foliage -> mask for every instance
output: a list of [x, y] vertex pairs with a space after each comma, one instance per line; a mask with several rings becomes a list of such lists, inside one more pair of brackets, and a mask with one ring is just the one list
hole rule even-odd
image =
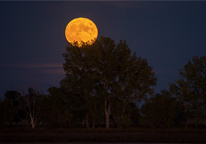
[[131, 102], [130, 102], [126, 105], [123, 117], [122, 116], [122, 108], [124, 105], [124, 103], [120, 100], [116, 100], [116, 102], [112, 110], [113, 114], [113, 118], [114, 120], [115, 126], [120, 127], [128, 127], [137, 125], [139, 121], [140, 117], [140, 113], [139, 109], [135, 103]]
[[[101, 126], [106, 123], [107, 129], [110, 123], [118, 127], [127, 127], [136, 126], [141, 118], [148, 124], [154, 128], [159, 128], [168, 127], [174, 124], [178, 124], [185, 121], [187, 126], [191, 123], [196, 124], [196, 129], [199, 124], [206, 124], [206, 56], [200, 57], [193, 57], [192, 61], [189, 60], [182, 70], [179, 70], [181, 78], [174, 83], [170, 83], [170, 91], [164, 90], [147, 100], [147, 95], [154, 95], [153, 86], [155, 86], [157, 80], [152, 69], [148, 64], [146, 59], [136, 56], [136, 54], [131, 54], [131, 51], [125, 41], [120, 41], [116, 46], [113, 40], [109, 38], [101, 37], [92, 45], [84, 44], [80, 47], [69, 45], [63, 55], [65, 59], [64, 68], [66, 75], [64, 79], [60, 81], [60, 88], [52, 87], [48, 89], [49, 95], [45, 95], [32, 88], [28, 88], [28, 94], [22, 88], [20, 92], [11, 90], [6, 92], [3, 100], [0, 101], [0, 126], [7, 124], [17, 123], [22, 119], [28, 119], [31, 123], [33, 129], [37, 123], [48, 127], [57, 128], [71, 128], [86, 124], [86, 127], [93, 127]], [[136, 103], [142, 100], [146, 100], [141, 109], [141, 115]]]
[[23, 110], [29, 117], [32, 128], [35, 128], [38, 120], [39, 120], [39, 111], [37, 110], [41, 110], [39, 108], [39, 102], [40, 98], [43, 94], [37, 91], [36, 89], [29, 87], [28, 89], [28, 93], [26, 94], [24, 89], [19, 90], [21, 91], [21, 97], [19, 98], [19, 102], [21, 110]]
[[136, 54], [131, 55], [131, 51], [125, 41], [120, 41], [117, 47], [114, 42], [111, 38], [105, 37], [100, 37], [93, 45], [89, 45], [85, 44], [79, 48], [76, 46], [69, 45], [63, 55], [64, 59], [65, 57], [64, 69], [66, 73], [66, 77], [60, 82], [61, 86], [65, 90], [70, 93], [79, 95], [81, 97], [82, 103], [81, 109], [85, 111], [86, 117], [96, 115], [97, 111], [96, 107], [98, 106], [102, 110], [101, 101], [104, 101], [104, 109], [106, 124], [106, 128], [109, 128], [109, 118], [113, 107], [116, 102], [114, 101], [117, 97], [124, 103], [121, 107], [122, 111], [122, 120], [125, 110], [125, 109], [129, 102], [137, 101], [142, 99], [146, 97], [146, 95], [153, 93], [153, 89], [150, 87], [155, 85], [157, 80], [152, 69], [148, 64], [146, 60], [140, 57], [136, 57]]
[[69, 44], [63, 56], [65, 58], [65, 62], [63, 65], [64, 69], [66, 73], [66, 77], [60, 82], [61, 89], [64, 89], [66, 93], [68, 93], [71, 100], [74, 101], [73, 105], [78, 112], [82, 111], [82, 114], [84, 114], [84, 118], [80, 118], [84, 124], [85, 122], [88, 129], [89, 125], [89, 117], [91, 117], [93, 122], [96, 121], [97, 107], [99, 107], [99, 98], [96, 97], [95, 93], [96, 81], [94, 81], [94, 70], [95, 72], [92, 62], [94, 61], [93, 58], [95, 51], [93, 48], [88, 45], [84, 44], [83, 45], [82, 47], [73, 46]]
[[147, 99], [146, 95], [152, 95], [154, 92], [152, 86], [156, 85], [157, 78], [156, 78], [151, 66], [148, 66], [147, 60], [143, 58], [143, 59], [140, 57], [136, 57], [136, 53], [134, 53], [131, 57], [131, 51], [126, 43], [126, 41], [120, 41], [120, 42], [117, 46], [116, 51], [118, 60], [116, 61], [117, 65], [117, 71], [118, 75], [116, 85], [117, 91], [116, 89], [116, 93], [117, 97], [124, 103], [121, 106], [122, 110], [121, 114], [122, 120], [122, 124], [126, 124], [128, 122], [124, 122], [124, 117], [125, 109], [128, 105], [129, 103], [134, 102], [139, 102], [143, 99]]
[[177, 112], [176, 110], [177, 102], [176, 104], [176, 99], [171, 96], [170, 92], [166, 90], [162, 90], [161, 92], [156, 94], [155, 97], [151, 98], [150, 99], [150, 100], [143, 105], [141, 109], [141, 113], [143, 114], [144, 120], [154, 128], [169, 126], [173, 123], [173, 119], [175, 118]]
[[206, 96], [206, 56], [202, 56], [201, 58], [193, 56], [192, 61], [188, 60], [188, 62], [181, 71], [179, 69], [180, 79], [176, 80], [176, 83], [170, 83], [170, 90], [178, 99], [179, 103], [180, 103], [185, 106], [184, 107], [184, 111], [189, 114], [188, 119], [194, 119], [196, 124], [196, 127], [200, 122], [206, 123]]
[[4, 95], [4, 99], [1, 103], [1, 112], [3, 119], [2, 121], [5, 123], [9, 123], [11, 124], [13, 122], [17, 123], [21, 120], [20, 119], [18, 115], [19, 113], [19, 109], [18, 100], [20, 96], [20, 93], [16, 91], [12, 90], [7, 90], [5, 94]]
[[48, 127], [55, 128], [60, 127], [74, 127], [74, 121], [76, 120], [73, 116], [70, 100], [69, 100], [67, 95], [59, 88], [55, 87], [51, 87], [48, 89], [49, 95], [46, 96], [46, 95], [41, 98], [40, 103], [40, 107], [41, 111], [40, 113], [40, 117], [46, 125]]

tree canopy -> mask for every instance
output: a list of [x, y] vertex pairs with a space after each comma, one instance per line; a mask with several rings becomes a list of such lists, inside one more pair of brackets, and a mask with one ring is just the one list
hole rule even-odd
[[149, 99], [149, 101], [145, 103], [144, 104], [141, 109], [141, 111], [144, 117], [144, 121], [145, 121], [154, 128], [169, 126], [173, 123], [173, 119], [174, 119], [177, 113], [177, 108], [176, 110], [177, 105], [176, 98], [172, 97], [171, 93], [170, 92], [166, 90], [162, 90], [161, 92], [156, 94], [155, 97]]
[[177, 83], [170, 83], [170, 91], [175, 95], [176, 95], [180, 103], [184, 105], [185, 109], [185, 112], [187, 112], [190, 114], [190, 118], [196, 119], [197, 122], [203, 121], [205, 124], [206, 106], [206, 56], [198, 57], [193, 56], [192, 61], [188, 60], [188, 62], [184, 67], [183, 69], [179, 70], [180, 77], [181, 78], [175, 81]]
[[[115, 97], [118, 97], [123, 102], [122, 113], [124, 113], [125, 106], [130, 102], [140, 100], [146, 97], [146, 95], [153, 93], [153, 88], [151, 87], [156, 85], [157, 78], [152, 70], [152, 67], [148, 66], [146, 59], [142, 59], [141, 57], [137, 57], [135, 52], [132, 56], [131, 51], [125, 41], [120, 41], [116, 46], [114, 42], [111, 38], [105, 37], [100, 37], [93, 45], [89, 45], [85, 44], [80, 48], [76, 46], [68, 45], [66, 51], [63, 55], [65, 62], [63, 66], [66, 73], [66, 77], [60, 82], [61, 87], [67, 90], [67, 92], [79, 94], [84, 101], [88, 104], [85, 109], [88, 113], [92, 113], [90, 107], [96, 108], [95, 107], [96, 104], [100, 104], [97, 100], [104, 100], [104, 109], [106, 125], [106, 128], [109, 128], [109, 118], [111, 114], [111, 108], [114, 104]], [[92, 103], [95, 97], [97, 101]]]

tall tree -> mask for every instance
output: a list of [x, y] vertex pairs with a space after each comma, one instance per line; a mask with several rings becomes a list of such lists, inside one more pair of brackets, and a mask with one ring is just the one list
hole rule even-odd
[[156, 78], [151, 66], [148, 66], [147, 60], [140, 57], [136, 57], [136, 53], [134, 53], [131, 57], [131, 51], [126, 43], [126, 41], [120, 41], [120, 42], [117, 46], [116, 50], [117, 56], [117, 62], [118, 66], [117, 71], [118, 75], [117, 80], [117, 88], [118, 86], [117, 94], [119, 98], [120, 99], [121, 99], [123, 103], [122, 108], [122, 112], [121, 116], [122, 120], [122, 123], [124, 123], [124, 117], [125, 109], [128, 104], [132, 102], [138, 102], [142, 100], [148, 98], [145, 96], [150, 95], [154, 93], [152, 86], [156, 85], [157, 78]]
[[177, 83], [170, 83], [170, 90], [173, 94], [177, 96], [178, 100], [184, 105], [186, 111], [190, 113], [190, 117], [189, 118], [195, 119], [197, 128], [198, 123], [202, 122], [206, 124], [206, 56], [198, 57], [193, 56], [192, 61], [188, 60], [188, 62], [184, 67], [183, 69], [179, 70], [180, 77], [181, 78], [175, 81]]
[[85, 119], [82, 121], [85, 121], [87, 129], [88, 127], [89, 129], [89, 116], [95, 109], [94, 97], [95, 97], [94, 93], [94, 89], [96, 85], [96, 83], [93, 76], [94, 68], [91, 62], [93, 62], [92, 57], [95, 53], [95, 51], [92, 51], [92, 47], [86, 44], [83, 44], [82, 47], [73, 46], [69, 44], [66, 49], [66, 52], [62, 55], [65, 59], [65, 63], [63, 65], [65, 73], [66, 71], [66, 76], [60, 83], [61, 88], [65, 90], [70, 96], [74, 100], [75, 96], [77, 100], [81, 100], [78, 102], [81, 103], [80, 108], [85, 114]]
[[[98, 97], [96, 100], [104, 99], [104, 104], [105, 122], [106, 128], [109, 128], [109, 118], [111, 114], [111, 107], [114, 105], [116, 97], [121, 97], [121, 99], [124, 100], [124, 104], [123, 111], [125, 106], [130, 102], [135, 99], [135, 100], [144, 98], [146, 94], [152, 92], [151, 86], [155, 85], [156, 79], [153, 72], [152, 73], [152, 68], [148, 66], [145, 59], [137, 58], [135, 54], [131, 57], [131, 52], [128, 47], [125, 41], [124, 42], [120, 41], [120, 43], [116, 46], [114, 41], [110, 38], [106, 37], [101, 37], [92, 45], [84, 45], [79, 48], [76, 46], [71, 46], [67, 47], [66, 53], [63, 54], [66, 62], [63, 65], [66, 72], [66, 77], [61, 82], [61, 86], [65, 88], [69, 91], [73, 91], [74, 93], [78, 93], [85, 101], [87, 109], [87, 114], [92, 114], [90, 106], [95, 107], [96, 103], [92, 103], [93, 97]], [[122, 92], [124, 96], [121, 96]]]
[[111, 111], [112, 101], [115, 96], [115, 91], [114, 86], [116, 79], [118, 75], [117, 70], [116, 72], [117, 66], [117, 57], [115, 49], [116, 47], [114, 41], [110, 38], [104, 37], [100, 37], [99, 41], [98, 41], [93, 45], [97, 50], [96, 55], [97, 53], [97, 55], [93, 64], [94, 64], [96, 72], [95, 75], [96, 80], [97, 78], [97, 85], [98, 85], [97, 89], [99, 96], [103, 98], [104, 100], [104, 104], [105, 120], [105, 124], [106, 128], [109, 128], [109, 118], [111, 114]]

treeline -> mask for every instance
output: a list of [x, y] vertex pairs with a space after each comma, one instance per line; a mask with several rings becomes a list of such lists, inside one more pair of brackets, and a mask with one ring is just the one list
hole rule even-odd
[[[153, 90], [157, 82], [157, 78], [151, 66], [149, 66], [146, 59], [136, 56], [136, 52], [132, 54], [126, 41], [120, 41], [116, 46], [112, 39], [105, 37], [101, 37], [92, 45], [83, 44], [82, 47], [67, 45], [66, 51], [63, 55], [65, 62], [63, 66], [66, 73], [64, 79], [60, 81], [60, 87], [50, 87], [48, 90], [49, 94], [45, 95], [34, 88], [28, 88], [28, 91], [22, 89], [18, 91], [11, 90], [6, 92], [3, 99], [0, 103], [0, 126], [17, 124], [24, 119], [30, 122], [33, 129], [38, 125], [55, 128], [62, 127], [72, 128], [77, 127], [107, 127], [136, 127], [140, 126], [156, 128], [171, 127], [175, 127], [184, 124], [186, 127], [192, 123], [197, 128], [200, 126], [206, 126], [206, 56], [200, 57], [193, 57], [191, 62], [190, 59], [181, 71], [179, 69], [180, 78], [174, 83], [169, 83], [169, 90], [163, 90], [159, 93], [155, 94]], [[145, 101], [141, 108], [138, 107], [137, 102]]]

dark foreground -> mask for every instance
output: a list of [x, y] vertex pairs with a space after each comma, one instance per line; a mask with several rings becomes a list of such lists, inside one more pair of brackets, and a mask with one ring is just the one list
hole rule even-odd
[[128, 142], [129, 143], [206, 143], [206, 129], [197, 130], [193, 129], [165, 129], [161, 130], [141, 129], [136, 128], [132, 129], [111, 129], [107, 130], [98, 128], [99, 129], [51, 129], [37, 128], [32, 130], [31, 128], [0, 128], [0, 142], [3, 143], [7, 142], [8, 143], [26, 143], [30, 142], [55, 143], [86, 142], [91, 143], [89, 142], [98, 143], [124, 143]]

